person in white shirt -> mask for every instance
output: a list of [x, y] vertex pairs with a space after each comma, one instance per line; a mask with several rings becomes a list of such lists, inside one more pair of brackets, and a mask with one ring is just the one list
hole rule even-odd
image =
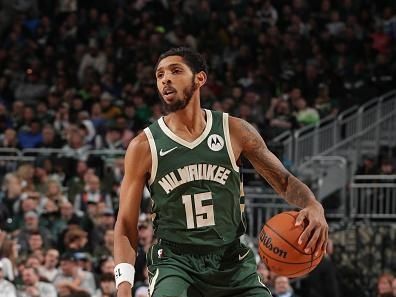
[[57, 297], [57, 293], [55, 288], [53, 284], [43, 282], [39, 281], [39, 274], [36, 268], [30, 267], [25, 267], [22, 274], [23, 283], [23, 287], [20, 291], [20, 297], [39, 297], [43, 296], [48, 297]]
[[77, 259], [74, 253], [70, 252], [66, 252], [61, 256], [60, 265], [60, 273], [55, 277], [54, 283], [58, 290], [58, 292], [66, 290], [73, 292], [79, 292], [83, 291], [88, 293], [94, 295], [96, 291], [96, 286], [94, 277], [92, 273], [87, 271], [84, 271], [78, 266]]
[[10, 282], [4, 279], [3, 265], [0, 261], [0, 297], [16, 297], [16, 290], [14, 285]]
[[57, 265], [59, 261], [59, 251], [55, 249], [48, 249], [45, 255], [44, 264], [38, 268], [40, 276], [45, 278], [46, 279], [52, 283], [59, 272], [59, 268], [58, 270]]

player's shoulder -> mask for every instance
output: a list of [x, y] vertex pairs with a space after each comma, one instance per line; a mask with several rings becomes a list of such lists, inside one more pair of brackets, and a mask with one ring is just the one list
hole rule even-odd
[[135, 154], [139, 154], [150, 153], [149, 141], [146, 134], [142, 130], [137, 136], [132, 139], [128, 146], [127, 151], [127, 155]]
[[125, 164], [129, 164], [125, 168], [129, 168], [136, 174], [141, 173], [143, 177], [151, 168], [151, 155], [149, 143], [146, 133], [142, 131], [134, 138], [130, 142], [125, 155]]
[[228, 116], [228, 120], [229, 124], [230, 133], [237, 133], [244, 129], [246, 129], [246, 126], [250, 124], [244, 120], [238, 117], [232, 116]]

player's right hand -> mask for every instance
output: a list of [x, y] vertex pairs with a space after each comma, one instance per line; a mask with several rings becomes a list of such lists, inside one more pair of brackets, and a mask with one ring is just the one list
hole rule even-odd
[[128, 282], [124, 282], [119, 285], [117, 293], [117, 297], [132, 297], [132, 290], [131, 286]]

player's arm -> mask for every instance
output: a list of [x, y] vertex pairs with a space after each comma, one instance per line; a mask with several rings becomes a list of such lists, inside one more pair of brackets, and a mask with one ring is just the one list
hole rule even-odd
[[[138, 242], [138, 232], [137, 228], [141, 199], [144, 188], [145, 182], [151, 166], [151, 156], [148, 142], [144, 132], [131, 141], [126, 153], [124, 164], [125, 168], [125, 172], [120, 189], [120, 194], [119, 209], [117, 219], [115, 226], [114, 243], [114, 250], [115, 264], [126, 263], [131, 265], [135, 265], [136, 253], [136, 249]], [[131, 284], [125, 281], [118, 286], [118, 296], [131, 296]], [[124, 273], [124, 277], [129, 275], [128, 265], [124, 265], [119, 272], [116, 266], [115, 272], [116, 278], [119, 277], [119, 273]]]
[[327, 244], [328, 232], [328, 226], [325, 219], [322, 205], [318, 202], [310, 189], [302, 182], [290, 173], [283, 165], [280, 161], [267, 147], [263, 139], [254, 127], [245, 121], [234, 117], [230, 117], [229, 124], [233, 149], [236, 157], [242, 155], [248, 159], [252, 164], [257, 172], [272, 186], [275, 191], [289, 203], [302, 208], [296, 220], [297, 225], [301, 224], [306, 217], [309, 221], [309, 225], [306, 227], [299, 240], [299, 244], [306, 243], [305, 248], [309, 252], [311, 247], [316, 253], [320, 249], [325, 250]]

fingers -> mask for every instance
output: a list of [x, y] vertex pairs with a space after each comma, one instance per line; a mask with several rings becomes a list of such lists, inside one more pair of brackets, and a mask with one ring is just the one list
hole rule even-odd
[[328, 241], [328, 227], [326, 227], [326, 229], [324, 231], [324, 241], [322, 246], [322, 250], [326, 253]]
[[[311, 224], [307, 226], [308, 227], [304, 231], [300, 238], [301, 238], [302, 242], [306, 242], [306, 244], [304, 250], [305, 253], [311, 253], [311, 252], [316, 256], [318, 256], [320, 251], [325, 251], [326, 249], [328, 237], [328, 227], [326, 226], [316, 226], [313, 224]], [[306, 234], [306, 231], [310, 231], [308, 232]]]
[[298, 226], [302, 224], [304, 220], [307, 216], [307, 211], [304, 209], [300, 211], [296, 219], [295, 226]]
[[313, 224], [310, 223], [304, 230], [302, 234], [300, 236], [298, 242], [299, 245], [302, 245], [303, 243], [307, 243], [314, 228]]
[[[304, 252], [307, 253], [312, 253], [313, 249], [316, 247], [317, 241], [319, 237], [321, 234], [321, 229], [313, 229], [311, 232], [312, 235], [308, 241], [308, 237], [307, 239], [307, 244], [305, 245]], [[312, 233], [313, 230], [313, 235]]]

